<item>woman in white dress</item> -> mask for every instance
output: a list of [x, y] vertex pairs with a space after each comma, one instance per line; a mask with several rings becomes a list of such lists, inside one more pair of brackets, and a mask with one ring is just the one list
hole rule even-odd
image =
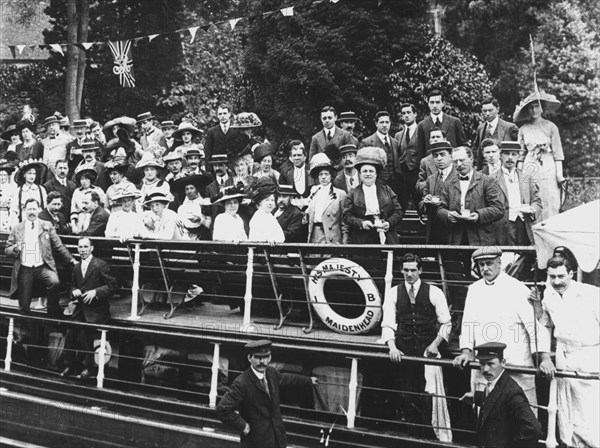
[[141, 238], [164, 240], [183, 240], [188, 239], [185, 230], [179, 223], [179, 218], [176, 212], [167, 208], [171, 201], [170, 197], [159, 191], [149, 194], [143, 205], [151, 209], [143, 213], [143, 221], [144, 227], [141, 234]]
[[222, 203], [225, 208], [225, 212], [220, 214], [215, 218], [213, 236], [213, 241], [230, 241], [232, 242], [247, 241], [248, 239], [245, 231], [243, 219], [239, 216], [238, 212], [242, 199], [246, 197], [244, 193], [235, 187], [225, 189], [221, 197], [214, 201], [213, 204]]
[[282, 229], [277, 220], [272, 213], [276, 206], [278, 191], [277, 186], [270, 177], [264, 177], [258, 179], [253, 189], [252, 200], [257, 205], [257, 210], [250, 221], [249, 241], [277, 243], [285, 241], [285, 237]]
[[105, 233], [105, 237], [118, 238], [122, 241], [136, 237], [140, 237], [144, 229], [144, 225], [142, 219], [142, 214], [136, 211], [135, 202], [140, 197], [140, 193], [131, 183], [132, 187], [126, 187], [116, 191], [112, 199], [118, 208], [110, 214]]

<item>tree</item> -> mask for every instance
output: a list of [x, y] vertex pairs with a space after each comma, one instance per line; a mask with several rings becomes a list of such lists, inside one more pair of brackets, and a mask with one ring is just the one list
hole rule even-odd
[[[66, 115], [72, 120], [80, 118], [81, 105], [85, 76], [86, 60], [85, 51], [74, 45], [67, 45], [66, 53], [65, 82], [65, 107]], [[89, 0], [68, 0], [67, 7], [68, 26], [67, 27], [67, 42], [72, 44], [77, 43], [87, 42], [89, 22]]]

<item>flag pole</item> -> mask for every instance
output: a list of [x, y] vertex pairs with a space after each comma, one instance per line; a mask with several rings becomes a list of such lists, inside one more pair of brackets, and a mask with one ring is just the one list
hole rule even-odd
[[537, 80], [536, 65], [535, 56], [534, 41], [531, 34], [529, 35], [530, 39], [530, 43], [531, 55], [533, 71], [533, 77], [534, 91], [538, 101], [540, 108], [542, 107], [541, 102], [541, 97], [539, 89], [538, 90]]

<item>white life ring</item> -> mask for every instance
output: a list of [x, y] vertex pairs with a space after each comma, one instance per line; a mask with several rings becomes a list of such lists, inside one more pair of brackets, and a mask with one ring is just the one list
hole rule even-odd
[[[353, 334], [365, 333], [372, 329], [380, 321], [382, 313], [380, 295], [375, 283], [366, 270], [356, 263], [346, 259], [338, 258], [332, 258], [322, 262], [311, 271], [308, 281], [310, 297], [316, 312], [323, 322], [330, 328], [338, 333]], [[353, 278], [362, 290], [365, 300], [365, 308], [361, 315], [355, 318], [347, 318], [336, 313], [329, 305], [324, 294], [324, 283], [331, 276], [343, 276]]]

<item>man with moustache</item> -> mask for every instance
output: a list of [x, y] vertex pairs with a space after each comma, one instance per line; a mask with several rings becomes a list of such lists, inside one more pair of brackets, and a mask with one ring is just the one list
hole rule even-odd
[[279, 189], [279, 195], [277, 201], [277, 208], [272, 212], [283, 230], [285, 238], [285, 242], [307, 242], [307, 225], [303, 223], [304, 214], [295, 206], [291, 202], [296, 193], [291, 185], [280, 184]]
[[481, 150], [481, 145], [485, 139], [492, 139], [497, 143], [503, 141], [516, 141], [518, 136], [518, 127], [513, 123], [508, 122], [499, 118], [499, 105], [497, 100], [492, 97], [488, 97], [481, 103], [481, 110], [484, 121], [477, 129], [476, 133], [476, 137], [472, 147], [473, 154], [476, 154], [475, 158], [477, 167], [481, 170], [484, 166], [483, 156]]
[[400, 204], [405, 211], [407, 209], [408, 203], [411, 198], [417, 211], [419, 210], [418, 205], [420, 197], [416, 189], [421, 158], [417, 153], [416, 143], [417, 139], [416, 107], [412, 104], [406, 103], [401, 105], [400, 114], [405, 127], [393, 137], [399, 142], [399, 153], [395, 165], [395, 171], [399, 184], [398, 197]]
[[88, 190], [83, 195], [82, 207], [84, 212], [90, 214], [89, 225], [78, 235], [85, 236], [105, 236], [105, 231], [110, 214], [100, 205], [100, 197], [96, 191]]
[[62, 207], [60, 211], [62, 213], [66, 216], [70, 216], [71, 206], [71, 199], [76, 188], [77, 188], [75, 183], [67, 179], [69, 172], [69, 166], [67, 160], [61, 159], [56, 162], [55, 169], [55, 176], [50, 180], [46, 182], [43, 186], [48, 194], [52, 192], [58, 192], [62, 197]]
[[361, 121], [354, 112], [350, 111], [341, 112], [337, 120], [341, 129], [351, 134], [352, 138], [352, 145], [353, 143], [357, 148], [359, 144], [358, 131], [357, 126]]
[[165, 180], [171, 184], [176, 179], [182, 176], [183, 164], [183, 156], [174, 151], [167, 153], [163, 158], [163, 161], [166, 165], [168, 172], [166, 176], [165, 175]]
[[66, 159], [67, 151], [67, 146], [70, 140], [65, 134], [61, 132], [60, 125], [60, 120], [56, 114], [48, 117], [44, 120], [44, 127], [46, 128], [47, 136], [42, 140], [43, 150], [43, 162], [53, 173], [55, 170], [55, 164], [57, 160]]
[[71, 226], [66, 216], [62, 213], [63, 203], [63, 199], [60, 193], [53, 191], [48, 194], [46, 201], [46, 208], [41, 211], [38, 216], [40, 220], [51, 222], [54, 226], [57, 234], [64, 235], [71, 233]]
[[[416, 187], [417, 193], [422, 196], [425, 185], [425, 182], [430, 175], [437, 173], [437, 167], [431, 153], [428, 153], [428, 155], [420, 160], [419, 172]], [[431, 131], [429, 138], [430, 146], [438, 142], [445, 142], [449, 144], [446, 140], [444, 131], [439, 129], [435, 129]]]
[[308, 160], [312, 160], [312, 158], [315, 154], [325, 152], [325, 148], [329, 145], [334, 145], [338, 147], [353, 142], [352, 135], [348, 132], [335, 125], [337, 118], [336, 110], [331, 106], [326, 106], [322, 108], [320, 115], [321, 121], [323, 126], [322, 130], [313, 135], [311, 141]]
[[105, 170], [105, 164], [97, 159], [97, 155], [98, 147], [94, 141], [87, 141], [82, 144], [81, 151], [83, 156], [83, 160], [76, 167], [75, 171], [77, 171], [83, 167], [90, 168], [96, 171], [97, 175], [96, 181], [96, 185], [105, 192], [108, 186], [107, 178]]
[[333, 186], [342, 190], [347, 193], [354, 188], [358, 186], [360, 182], [359, 178], [359, 174], [354, 165], [356, 160], [357, 148], [356, 144], [346, 144], [339, 148], [342, 159], [343, 170], [339, 172], [333, 181]]
[[183, 176], [205, 175], [207, 174], [204, 168], [205, 156], [205, 151], [196, 147], [186, 149], [184, 156], [187, 166], [181, 172]]
[[[65, 159], [68, 161], [70, 174], [73, 174], [76, 168], [83, 159], [82, 148], [84, 143], [88, 141], [86, 133], [88, 129], [88, 124], [86, 120], [74, 120], [73, 125], [76, 135], [76, 137], [66, 145], [66, 155]], [[101, 154], [101, 149], [98, 145], [98, 152]]]
[[310, 194], [311, 188], [314, 182], [312, 178], [309, 174], [308, 167], [306, 163], [306, 150], [303, 143], [297, 139], [290, 142], [290, 148], [289, 159], [282, 164], [280, 170], [279, 184], [292, 185], [297, 196], [291, 200], [296, 206], [302, 209], [306, 206], [306, 200]]
[[399, 187], [397, 184], [394, 173], [394, 165], [398, 157], [398, 141], [389, 135], [389, 131], [391, 126], [390, 114], [386, 111], [378, 111], [375, 117], [375, 124], [377, 129], [375, 133], [360, 142], [359, 148], [368, 147], [378, 147], [384, 149], [386, 156], [386, 163], [382, 170], [378, 175], [378, 180], [386, 183], [397, 194]]
[[441, 202], [441, 197], [444, 184], [457, 175], [452, 163], [451, 154], [452, 149], [447, 142], [439, 142], [431, 145], [430, 152], [434, 159], [438, 173], [431, 174], [427, 179], [423, 193], [423, 199], [419, 204], [419, 208], [422, 214], [426, 214], [428, 218], [426, 228], [426, 240], [427, 244], [445, 244], [448, 230], [442, 221], [437, 216], [437, 210]]

